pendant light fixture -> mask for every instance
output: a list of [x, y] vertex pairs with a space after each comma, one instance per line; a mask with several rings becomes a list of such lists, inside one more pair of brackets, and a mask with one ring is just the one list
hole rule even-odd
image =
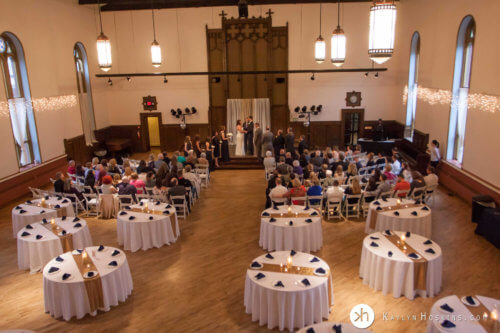
[[320, 25], [320, 33], [315, 43], [315, 61], [319, 64], [320, 64], [325, 61], [326, 53], [326, 44], [324, 40], [321, 35], [321, 31], [322, 15], [321, 11], [322, 7], [322, 5], [320, 2], [320, 21], [319, 19]]
[[346, 37], [343, 31], [340, 26], [340, 0], [338, 0], [338, 24], [336, 28], [333, 32], [331, 38], [331, 60], [332, 64], [338, 67], [342, 66], [345, 62], [346, 50]]
[[97, 47], [98, 62], [99, 66], [102, 71], [106, 72], [110, 70], [112, 65], [111, 48], [110, 41], [107, 37], [103, 32], [102, 23], [101, 10], [100, 1], [98, 1], [99, 15], [101, 32], [97, 39], [96, 45]]
[[152, 9], [152, 15], [153, 31], [154, 39], [151, 45], [151, 55], [152, 65], [157, 68], [161, 65], [162, 61], [161, 49], [160, 45], [156, 40], [155, 28], [154, 9]]
[[396, 6], [393, 0], [375, 0], [370, 11], [370, 23], [369, 46], [369, 52], [370, 59], [379, 64], [383, 63], [391, 58], [394, 50], [395, 27], [396, 19]]

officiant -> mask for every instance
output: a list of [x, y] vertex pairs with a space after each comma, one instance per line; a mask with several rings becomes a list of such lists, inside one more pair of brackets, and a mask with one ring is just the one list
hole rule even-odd
[[245, 152], [247, 152], [247, 154], [252, 155], [254, 154], [254, 127], [253, 118], [252, 116], [248, 116], [244, 126], [245, 132], [246, 130], [245, 137]]

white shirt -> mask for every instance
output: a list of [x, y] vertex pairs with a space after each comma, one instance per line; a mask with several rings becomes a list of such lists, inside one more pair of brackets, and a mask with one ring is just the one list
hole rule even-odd
[[403, 172], [404, 177], [407, 182], [411, 183], [412, 181], [411, 171], [410, 171], [406, 169]]
[[431, 155], [431, 161], [435, 162], [440, 160], [440, 154], [439, 149], [438, 147], [435, 147], [430, 151]]
[[426, 186], [431, 186], [438, 185], [438, 176], [435, 174], [432, 173], [424, 177], [424, 179]]
[[401, 163], [397, 160], [392, 163], [392, 173], [396, 175], [400, 175], [399, 174], [401, 171]]
[[278, 185], [270, 191], [269, 196], [273, 201], [279, 202], [283, 202], [287, 199], [282, 197], [283, 195], [288, 193], [288, 192], [287, 188], [282, 185]]
[[342, 200], [344, 193], [343, 189], [339, 186], [331, 186], [333, 187], [328, 187], [327, 192], [327, 197], [329, 201], [342, 201]]
[[269, 168], [267, 169], [274, 168], [276, 166], [275, 159], [274, 157], [265, 157], [263, 163], [265, 168]]

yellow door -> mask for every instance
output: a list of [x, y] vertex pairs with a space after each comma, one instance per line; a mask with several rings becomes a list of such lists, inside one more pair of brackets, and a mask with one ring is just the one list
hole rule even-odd
[[149, 140], [150, 146], [157, 147], [161, 146], [160, 145], [160, 137], [159, 122], [159, 118], [157, 117], [149, 117], [147, 118], [148, 122]]

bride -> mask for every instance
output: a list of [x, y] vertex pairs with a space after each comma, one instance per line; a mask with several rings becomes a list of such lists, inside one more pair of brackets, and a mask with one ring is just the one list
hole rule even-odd
[[245, 156], [244, 139], [244, 134], [245, 132], [241, 124], [241, 120], [237, 120], [236, 127], [237, 132], [236, 137], [236, 148], [235, 155], [238, 156]]

